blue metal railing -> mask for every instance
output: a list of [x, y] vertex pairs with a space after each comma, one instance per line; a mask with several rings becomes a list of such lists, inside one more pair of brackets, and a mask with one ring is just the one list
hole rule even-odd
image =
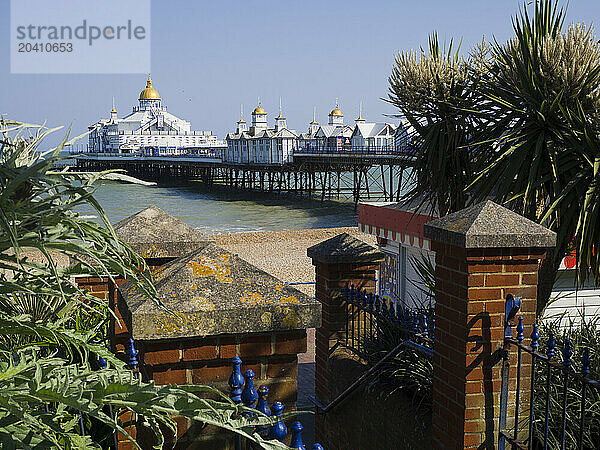
[[[237, 404], [242, 404], [248, 408], [253, 408], [268, 417], [282, 415], [285, 406], [280, 402], [274, 402], [270, 408], [267, 399], [269, 391], [267, 385], [261, 385], [257, 391], [254, 385], [254, 372], [249, 369], [242, 374], [241, 366], [243, 361], [236, 355], [232, 360], [232, 373], [228, 382], [230, 389], [229, 395], [232, 401]], [[269, 426], [261, 426], [254, 429], [265, 439], [276, 439], [283, 443], [288, 435], [288, 428], [282, 419]], [[126, 347], [127, 362], [129, 369], [133, 371], [136, 379], [139, 373], [138, 351], [136, 350], [134, 340], [130, 338]], [[300, 421], [294, 421], [290, 426], [291, 434], [290, 446], [292, 449], [307, 450], [303, 444], [301, 435], [303, 427]], [[241, 435], [235, 434], [235, 450], [242, 450], [243, 439]], [[323, 450], [322, 445], [315, 443], [311, 450]], [[102, 359], [98, 362], [101, 368], [106, 367], [106, 362]], [[112, 408], [109, 415], [113, 417]], [[116, 432], [113, 436], [116, 443]]]
[[[554, 361], [557, 351], [557, 347], [553, 333], [550, 331], [546, 344], [545, 354], [538, 350], [540, 337], [537, 323], [532, 326], [529, 346], [524, 344], [525, 332], [522, 315], [518, 318], [516, 329], [516, 338], [512, 338], [512, 329], [516, 315], [521, 305], [520, 299], [509, 294], [506, 301], [504, 325], [505, 329], [504, 337], [501, 394], [500, 398], [499, 437], [498, 450], [504, 450], [507, 446], [525, 449], [542, 448], [556, 448], [550, 444], [550, 434], [555, 433], [560, 436], [560, 448], [591, 448], [583, 443], [586, 426], [587, 393], [589, 389], [600, 389], [600, 382], [588, 378], [591, 364], [589, 347], [583, 347], [579, 373], [573, 367], [571, 342], [566, 337], [561, 350], [562, 362]], [[511, 430], [507, 428], [508, 403], [510, 378], [510, 348], [517, 348], [516, 379], [516, 390], [514, 416], [514, 424]], [[523, 352], [531, 356], [530, 383], [531, 392], [529, 397], [528, 416], [520, 423], [523, 367]], [[553, 378], [558, 373], [562, 374], [561, 385], [557, 385], [561, 398], [561, 420], [557, 429], [556, 422], [551, 423], [551, 401]], [[573, 399], [573, 393], [579, 405], [579, 429], [569, 429], [567, 421], [567, 400], [569, 396]], [[540, 374], [545, 375], [545, 398], [536, 399], [536, 379]], [[544, 419], [536, 417], [535, 401], [541, 400], [544, 405]], [[543, 437], [535, 434], [535, 423], [543, 421]], [[527, 437], [523, 440], [519, 435], [524, 435], [527, 430]], [[567, 436], [571, 436], [570, 444], [567, 444]]]
[[373, 340], [382, 335], [384, 327], [395, 329], [401, 337], [427, 349], [426, 353], [432, 349], [435, 326], [434, 318], [425, 314], [400, 307], [397, 302], [388, 301], [353, 285], [346, 284], [343, 294], [346, 318], [345, 323], [345, 337], [342, 342], [344, 346], [361, 356], [365, 356], [365, 341]]
[[[282, 415], [285, 406], [280, 402], [274, 402], [270, 408], [267, 399], [269, 388], [265, 385], [260, 386], [257, 392], [254, 386], [254, 372], [250, 369], [245, 371], [243, 374], [241, 369], [242, 361], [237, 355], [232, 360], [233, 370], [228, 382], [230, 389], [230, 397], [235, 404], [242, 404], [248, 408], [255, 409], [268, 417], [276, 417]], [[288, 435], [288, 428], [283, 420], [279, 420], [270, 426], [257, 427], [256, 430], [264, 439], [275, 439], [281, 442], [285, 440]], [[304, 450], [307, 448], [303, 445], [302, 436], [303, 427], [300, 421], [294, 421], [291, 425], [289, 429], [291, 433], [290, 448]], [[236, 435], [235, 440], [235, 450], [242, 450], [243, 439], [241, 435]], [[313, 445], [313, 450], [323, 450], [323, 447], [317, 443]]]
[[434, 323], [433, 318], [428, 319], [426, 315], [413, 312], [407, 309], [403, 310], [391, 301], [387, 302], [379, 297], [347, 283], [342, 293], [346, 318], [344, 335], [329, 352], [332, 353], [338, 345], [342, 345], [362, 357], [366, 357], [365, 341], [375, 339], [384, 333], [384, 329], [394, 332], [401, 341], [392, 349], [335, 398], [325, 405], [312, 396], [308, 398], [317, 408], [317, 414], [326, 414], [335, 408], [359, 389], [362, 384], [378, 374], [383, 365], [404, 350], [409, 349], [425, 357], [433, 357], [433, 343]]

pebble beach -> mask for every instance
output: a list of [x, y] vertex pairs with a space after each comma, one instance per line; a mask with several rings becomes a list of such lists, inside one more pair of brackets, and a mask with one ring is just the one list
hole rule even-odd
[[[307, 255], [307, 248], [345, 232], [371, 245], [376, 246], [376, 238], [359, 231], [357, 227], [339, 227], [331, 228], [260, 232], [252, 232], [228, 234], [221, 234], [210, 236], [217, 244], [283, 281], [289, 283], [306, 283], [315, 281], [315, 273], [312, 261]], [[301, 284], [293, 286], [313, 298], [314, 295], [314, 284]]]

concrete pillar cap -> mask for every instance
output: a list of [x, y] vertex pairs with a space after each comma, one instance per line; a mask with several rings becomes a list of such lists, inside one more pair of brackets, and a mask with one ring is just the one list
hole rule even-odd
[[359, 263], [363, 264], [378, 263], [384, 260], [384, 254], [372, 246], [354, 237], [347, 233], [342, 233], [307, 249], [307, 256], [318, 262], [329, 264], [350, 264]]
[[146, 340], [233, 334], [285, 331], [319, 327], [321, 323], [321, 304], [306, 295], [213, 243], [208, 243], [183, 257], [174, 260], [154, 270], [153, 277], [157, 290], [158, 297], [166, 308], [161, 308], [137, 289], [134, 283], [128, 282], [118, 286], [119, 308], [128, 329], [136, 340]]
[[424, 236], [432, 241], [448, 244], [464, 248], [519, 248], [536, 247], [547, 248], [556, 246], [556, 233], [506, 208], [489, 200], [437, 219], [424, 225]]
[[153, 205], [113, 225], [116, 235], [126, 243], [138, 254], [144, 258], [174, 258], [182, 256], [211, 241], [208, 237], [189, 225], [167, 213], [157, 206]]

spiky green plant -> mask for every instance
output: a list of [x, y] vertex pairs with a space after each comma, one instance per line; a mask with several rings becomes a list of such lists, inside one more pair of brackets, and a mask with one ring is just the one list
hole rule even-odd
[[579, 280], [583, 284], [590, 276], [600, 285], [600, 69], [600, 45], [591, 27], [580, 24], [564, 26], [565, 11], [556, 0], [539, 0], [525, 5], [513, 22], [514, 37], [508, 41], [480, 45], [469, 58], [463, 59], [450, 48], [441, 51], [435, 34], [430, 38], [429, 51], [399, 53], [389, 80], [389, 101], [397, 107], [413, 128], [415, 159], [409, 181], [410, 189], [402, 199], [422, 201], [440, 216], [463, 208], [471, 201], [480, 201], [491, 196], [501, 203], [558, 233], [557, 248], [548, 252], [541, 269], [538, 290], [538, 305], [540, 316], [550, 296], [557, 270], [568, 247], [573, 243], [577, 253]]
[[600, 133], [600, 45], [591, 28], [581, 24], [564, 27], [565, 10], [552, 0], [535, 1], [531, 15], [526, 5], [513, 21], [514, 37], [505, 43], [495, 43], [491, 49], [491, 57], [479, 88], [484, 99], [479, 108], [484, 121], [477, 134], [480, 141], [489, 143], [492, 149], [489, 160], [472, 187], [478, 200], [493, 195], [512, 209], [558, 233], [556, 250], [549, 253], [542, 266], [538, 291], [538, 306], [540, 313], [550, 295], [559, 264], [573, 239], [577, 250], [578, 271], [581, 283], [590, 275], [600, 284], [600, 267], [598, 263], [600, 244], [600, 209], [597, 202], [600, 197], [600, 149], [598, 137]]
[[[432, 406], [431, 402], [433, 371], [433, 363], [432, 359], [421, 354], [412, 348], [408, 347], [402, 349], [399, 353], [383, 365], [379, 373], [380, 377], [375, 377], [367, 382], [371, 388], [378, 384], [381, 379], [388, 381], [391, 385], [390, 394], [399, 390], [412, 398], [420, 413], [429, 413]], [[363, 344], [364, 352], [368, 363], [372, 365], [377, 363], [387, 354], [407, 339], [414, 338], [392, 321], [381, 321], [378, 325], [378, 335], [364, 340]]]
[[410, 259], [410, 263], [416, 275], [416, 279], [408, 279], [409, 282], [417, 289], [418, 295], [410, 294], [412, 302], [416, 305], [420, 305], [420, 310], [426, 310], [425, 314], [429, 315], [433, 308], [433, 302], [435, 295], [435, 268], [434, 261], [429, 255], [421, 254], [417, 257], [413, 257]]
[[387, 101], [399, 109], [401, 118], [405, 119], [412, 130], [409, 136], [415, 153], [407, 183], [409, 188], [401, 200], [407, 202], [421, 202], [427, 211], [440, 216], [462, 209], [467, 205], [468, 195], [466, 188], [472, 181], [479, 167], [476, 149], [474, 145], [475, 129], [479, 128], [478, 115], [473, 113], [480, 101], [476, 87], [481, 76], [481, 59], [485, 58], [486, 46], [482, 45], [474, 54], [467, 58], [462, 57], [451, 41], [447, 47], [439, 44], [437, 34], [433, 33], [429, 39], [428, 50], [401, 52], [396, 56], [393, 70], [389, 80], [389, 93]]
[[[100, 448], [93, 436], [80, 435], [79, 417], [92, 418], [133, 441], [119, 418], [118, 411], [127, 410], [136, 413], [154, 433], [157, 448], [161, 448], [164, 442], [162, 427], [176, 436], [176, 425], [170, 416], [179, 415], [239, 433], [265, 448], [287, 448], [278, 442], [264, 441], [254, 430], [255, 425], [274, 422], [260, 414], [240, 415], [245, 410], [209, 386], [158, 386], [135, 379], [127, 368], [100, 343], [109, 310], [105, 302], [80, 289], [73, 279], [75, 275], [120, 276], [131, 280], [153, 301], [158, 302], [150, 273], [144, 261], [116, 236], [101, 207], [93, 196], [93, 183], [100, 175], [53, 172], [52, 167], [68, 138], [52, 151], [42, 153], [39, 148], [43, 138], [53, 131], [44, 127], [8, 121], [1, 118], [0, 123], [0, 441], [2, 448]], [[92, 206], [103, 225], [84, 220], [75, 210], [82, 205]], [[96, 370], [93, 363], [98, 355], [110, 364], [106, 369]], [[198, 392], [217, 396], [219, 400], [200, 398]], [[116, 414], [111, 417], [104, 411], [109, 405]]]

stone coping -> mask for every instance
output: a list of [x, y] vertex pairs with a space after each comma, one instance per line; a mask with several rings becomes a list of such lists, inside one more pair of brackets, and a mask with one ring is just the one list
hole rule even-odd
[[233, 254], [212, 243], [206, 243], [194, 251], [157, 268], [153, 274], [159, 298], [171, 312], [162, 309], [138, 291], [130, 281], [118, 287], [119, 309], [134, 339], [150, 340], [172, 338], [279, 331], [319, 327], [321, 323], [321, 304]]
[[172, 216], [156, 206], [153, 205], [121, 221], [114, 225], [116, 235], [129, 245], [135, 252], [144, 258], [174, 258], [183, 256], [196, 249], [202, 244], [210, 241], [210, 239], [191, 226]]
[[330, 264], [377, 263], [383, 261], [384, 257], [383, 252], [368, 244], [354, 237], [347, 233], [342, 233], [334, 237], [326, 240], [307, 249], [307, 256], [318, 262]]
[[424, 235], [431, 240], [464, 248], [489, 248], [502, 247], [517, 248], [538, 247], [547, 248], [556, 246], [556, 233], [506, 208], [488, 200], [476, 205], [434, 220], [424, 225]]

